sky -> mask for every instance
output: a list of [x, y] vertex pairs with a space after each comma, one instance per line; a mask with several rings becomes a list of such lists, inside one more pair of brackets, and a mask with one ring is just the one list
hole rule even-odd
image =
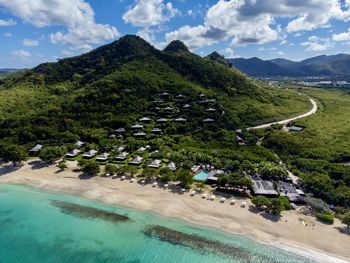
[[350, 53], [350, 0], [205, 0], [199, 1], [185, 0], [18, 0], [0, 0], [0, 68], [29, 68], [45, 62], [82, 54], [102, 45], [112, 42], [127, 34], [137, 34], [161, 50], [172, 40], [181, 40], [194, 52], [202, 56], [216, 51], [228, 58], [239, 57], [258, 57], [264, 59], [270, 59], [278, 57], [299, 61], [313, 56], [324, 54]]

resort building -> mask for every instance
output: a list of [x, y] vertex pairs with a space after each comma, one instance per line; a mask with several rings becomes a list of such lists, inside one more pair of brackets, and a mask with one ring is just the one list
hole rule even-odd
[[174, 111], [174, 108], [172, 107], [167, 107], [163, 109], [165, 113], [166, 112], [170, 112]]
[[115, 132], [120, 133], [124, 133], [126, 130], [123, 128], [119, 128], [115, 130]]
[[139, 156], [136, 157], [129, 162], [129, 164], [134, 165], [139, 165], [143, 162], [143, 158]]
[[117, 157], [116, 155], [115, 160], [120, 161], [125, 161], [127, 158], [129, 154], [128, 152], [124, 152], [120, 153]]
[[139, 147], [141, 148], [138, 148], [136, 152], [143, 152], [147, 150], [147, 148], [143, 147]]
[[167, 166], [167, 168], [173, 171], [175, 171], [177, 168], [175, 163], [174, 162], [170, 162]]
[[184, 109], [188, 109], [192, 106], [190, 104], [186, 104], [184, 105], [183, 106]]
[[147, 117], [142, 117], [144, 118], [139, 119], [140, 122], [148, 123], [152, 120], [151, 119]]
[[77, 141], [74, 145], [78, 148], [80, 148], [84, 146], [85, 144], [85, 143], [81, 141]]
[[141, 130], [145, 127], [144, 126], [139, 124], [136, 124], [130, 127], [133, 129], [137, 129]]
[[289, 128], [288, 126], [288, 131], [293, 132], [300, 132], [304, 130], [306, 128], [302, 126], [290, 126]]
[[97, 150], [91, 150], [89, 151], [83, 155], [84, 158], [89, 159], [93, 158], [98, 152]]
[[110, 155], [109, 153], [103, 153], [103, 154], [97, 157], [96, 160], [97, 161], [104, 162], [108, 160]]
[[173, 120], [176, 122], [182, 122], [183, 123], [187, 121], [185, 118], [179, 117], [181, 118], [177, 118]]
[[302, 190], [298, 189], [296, 189], [294, 185], [291, 183], [283, 182], [279, 182], [279, 186], [278, 191], [279, 189], [280, 196], [286, 196], [289, 200], [290, 202], [297, 203], [303, 203], [303, 196], [305, 196], [305, 194]]
[[209, 172], [207, 177], [206, 180], [207, 181], [215, 183], [217, 182], [220, 176], [224, 174], [224, 171], [222, 170], [213, 170]]
[[151, 132], [157, 134], [161, 134], [162, 133], [162, 129], [159, 128], [155, 128], [151, 130]]
[[278, 192], [274, 189], [273, 184], [272, 182], [266, 181], [259, 179], [252, 179], [253, 186], [252, 184], [253, 193], [256, 195], [273, 196], [278, 196]]
[[164, 123], [168, 122], [168, 119], [165, 118], [161, 118], [157, 120], [157, 123]]
[[152, 162], [152, 163], [148, 165], [148, 167], [153, 168], [159, 168], [162, 161], [157, 159], [153, 161]]
[[73, 150], [65, 155], [65, 157], [70, 158], [74, 158], [78, 156], [81, 152], [80, 150], [76, 149]]
[[43, 147], [43, 145], [39, 144], [36, 145], [36, 146], [32, 148], [29, 152], [29, 154], [33, 155], [38, 153]]
[[160, 96], [164, 97], [168, 97], [171, 95], [169, 93], [165, 92], [164, 92], [160, 94]]
[[207, 110], [206, 108], [206, 112], [216, 112], [216, 109], [212, 108], [208, 108]]
[[134, 136], [134, 137], [139, 138], [145, 137], [146, 135], [146, 133], [142, 132], [137, 132], [139, 133], [135, 133]]
[[203, 120], [203, 123], [212, 123], [215, 121], [213, 120], [215, 119], [207, 118]]
[[185, 99], [185, 96], [181, 94], [180, 94], [176, 96], [176, 99], [180, 100]]

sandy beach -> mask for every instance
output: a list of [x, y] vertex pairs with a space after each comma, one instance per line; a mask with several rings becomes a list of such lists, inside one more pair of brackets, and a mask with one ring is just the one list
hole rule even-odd
[[[76, 162], [68, 162], [69, 169], [60, 173], [57, 167], [44, 165], [39, 161], [31, 160], [19, 168], [14, 168], [10, 165], [0, 166], [0, 183], [21, 184], [42, 189], [78, 195], [85, 198], [98, 200], [108, 204], [116, 204], [142, 210], [153, 211], [163, 216], [178, 218], [199, 225], [219, 228], [228, 232], [246, 235], [256, 240], [275, 245], [300, 254], [311, 255], [320, 262], [350, 262], [350, 235], [342, 233], [338, 230], [344, 227], [337, 219], [333, 225], [325, 225], [310, 217], [304, 215], [297, 211], [290, 211], [284, 212], [279, 220], [265, 217], [249, 210], [250, 199], [241, 199], [236, 197], [236, 205], [230, 205], [228, 200], [224, 203], [220, 203], [218, 198], [214, 201], [202, 199], [200, 194], [191, 197], [189, 193], [181, 194], [150, 185], [142, 186], [136, 182], [132, 183], [128, 180], [113, 179], [95, 176], [86, 180], [79, 177], [80, 173], [72, 171], [76, 168]], [[244, 200], [248, 206], [242, 209], [240, 205]]]

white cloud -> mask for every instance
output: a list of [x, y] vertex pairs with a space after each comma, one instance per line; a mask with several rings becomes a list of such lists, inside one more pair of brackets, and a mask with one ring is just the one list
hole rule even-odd
[[39, 41], [31, 39], [25, 39], [22, 41], [22, 45], [25, 46], [37, 46], [39, 45]]
[[264, 47], [261, 47], [257, 50], [260, 51], [275, 51], [278, 49], [275, 47], [268, 48]]
[[168, 43], [164, 42], [161, 42], [157, 41], [155, 34], [158, 32], [164, 31], [162, 27], [154, 28], [146, 27], [142, 29], [138, 31], [137, 31], [136, 35], [140, 36], [142, 38], [154, 46], [159, 49], [163, 49], [166, 45]]
[[[232, 44], [244, 44], [253, 43], [262, 44], [271, 42], [275, 40], [284, 40], [287, 34], [292, 32], [310, 30], [328, 26], [330, 21], [333, 19], [348, 21], [350, 17], [350, 13], [349, 6], [345, 7], [341, 5], [341, 0], [279, 0], [277, 4], [275, 0], [218, 0], [217, 3], [209, 8], [205, 17], [202, 25], [192, 26], [183, 26], [172, 32], [166, 34], [166, 39], [169, 41], [177, 38], [184, 41], [187, 45], [193, 49], [212, 44], [225, 39], [232, 39]], [[275, 22], [277, 18], [288, 18], [290, 21], [284, 29]]]
[[7, 32], [3, 34], [4, 37], [8, 37], [9, 38], [13, 36], [12, 34], [13, 33]]
[[317, 36], [310, 36], [306, 42], [301, 43], [302, 46], [307, 46], [307, 50], [309, 51], [316, 52], [324, 51], [333, 47], [334, 45], [330, 40], [329, 38], [321, 38]]
[[226, 58], [234, 58], [238, 56], [235, 53], [234, 49], [230, 47], [228, 47], [222, 50], [221, 51]]
[[88, 3], [83, 0], [67, 0], [63, 1], [59, 0], [52, 0], [48, 1], [44, 0], [0, 0], [0, 7], [3, 7], [13, 14], [21, 18], [26, 22], [38, 27], [43, 27], [53, 25], [66, 26], [68, 31], [64, 32], [59, 32], [51, 34], [50, 38], [53, 43], [59, 43], [68, 44], [72, 49], [79, 50], [84, 50], [91, 49], [92, 45], [99, 44], [112, 39], [116, 38], [119, 34], [116, 28], [110, 25], [100, 24], [96, 23], [94, 11]]
[[0, 20], [0, 26], [12, 26], [17, 24], [17, 22], [12, 19], [5, 20], [1, 19]]
[[281, 41], [280, 44], [280, 45], [284, 45], [288, 44], [288, 40], [285, 39]]
[[26, 58], [31, 57], [31, 53], [27, 51], [23, 50], [15, 50], [11, 52], [12, 56], [19, 58]]
[[349, 27], [348, 31], [341, 33], [337, 34], [333, 34], [332, 39], [337, 42], [350, 41], [350, 29]]
[[171, 2], [164, 3], [164, 0], [137, 0], [135, 5], [129, 8], [127, 12], [123, 15], [123, 19], [126, 23], [130, 23], [134, 26], [143, 27], [147, 27], [159, 25], [169, 20], [180, 13], [179, 9], [174, 8]]

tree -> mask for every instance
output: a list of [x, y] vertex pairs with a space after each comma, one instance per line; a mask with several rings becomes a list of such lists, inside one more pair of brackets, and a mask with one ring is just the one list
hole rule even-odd
[[152, 180], [153, 179], [159, 175], [159, 171], [157, 169], [151, 168], [145, 168], [143, 171], [142, 175], [148, 180]]
[[349, 212], [346, 214], [345, 215], [342, 220], [342, 223], [346, 225], [348, 229], [350, 226], [350, 212]]
[[259, 195], [260, 196], [254, 196], [252, 199], [252, 203], [258, 208], [263, 209], [261, 208], [266, 207], [265, 210], [270, 204], [270, 200], [267, 198], [263, 196]]
[[24, 147], [17, 145], [2, 145], [0, 148], [0, 156], [6, 164], [8, 162], [12, 162], [15, 164], [26, 160], [28, 156], [26, 151]]
[[272, 213], [278, 215], [284, 210], [284, 206], [282, 200], [278, 198], [272, 198], [268, 206], [267, 207], [268, 210]]
[[98, 163], [97, 162], [89, 161], [91, 162], [87, 162], [83, 165], [82, 170], [85, 174], [96, 175], [100, 172], [100, 167]]
[[44, 147], [40, 152], [39, 157], [42, 161], [52, 163], [57, 160], [61, 158], [62, 157], [64, 153], [62, 148], [60, 147]]
[[175, 180], [180, 181], [184, 188], [189, 189], [190, 189], [192, 184], [194, 181], [193, 177], [189, 170], [180, 169], [175, 172]]
[[174, 178], [174, 172], [168, 168], [162, 168], [160, 171], [161, 180], [166, 183], [173, 180]]
[[63, 171], [69, 167], [66, 165], [66, 161], [64, 160], [63, 160], [59, 162], [57, 166], [61, 171]]
[[108, 164], [105, 166], [105, 173], [114, 174], [118, 172], [118, 167], [116, 165]]

